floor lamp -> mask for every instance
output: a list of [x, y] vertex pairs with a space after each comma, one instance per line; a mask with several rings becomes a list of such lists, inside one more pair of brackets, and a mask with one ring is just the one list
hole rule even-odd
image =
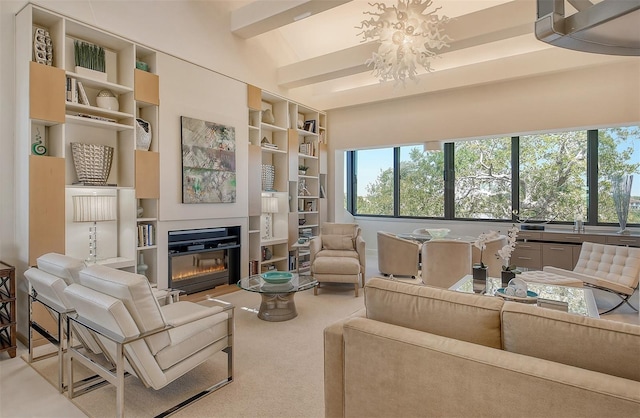
[[273, 238], [273, 214], [278, 212], [278, 199], [275, 197], [262, 196], [262, 211], [265, 215], [265, 233], [262, 237], [263, 240], [268, 240]]
[[97, 263], [97, 222], [110, 221], [117, 220], [116, 196], [94, 195], [77, 195], [73, 197], [74, 216], [72, 221], [77, 222], [92, 222], [89, 228], [89, 256], [86, 261], [93, 263]]

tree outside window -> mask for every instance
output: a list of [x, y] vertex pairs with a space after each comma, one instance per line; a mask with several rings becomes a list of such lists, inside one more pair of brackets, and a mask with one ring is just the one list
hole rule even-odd
[[456, 142], [454, 155], [455, 179], [455, 218], [492, 219], [511, 219], [512, 215], [511, 202], [511, 137], [486, 139]]
[[356, 165], [355, 169], [357, 182], [357, 191], [356, 214], [379, 215], [394, 215], [394, 155], [393, 148], [384, 148], [386, 149], [364, 150], [360, 150], [356, 152]]
[[423, 146], [406, 146], [400, 148], [400, 197], [399, 202], [400, 216], [421, 217], [444, 217], [444, 153], [440, 151], [423, 151]]
[[614, 202], [612, 196], [612, 178], [617, 175], [634, 175], [633, 179], [628, 220], [629, 224], [640, 223], [640, 127], [621, 127], [598, 130], [598, 222], [605, 223], [618, 223]]

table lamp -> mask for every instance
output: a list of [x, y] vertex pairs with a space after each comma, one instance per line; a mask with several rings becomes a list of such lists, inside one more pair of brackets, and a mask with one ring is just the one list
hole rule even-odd
[[115, 196], [95, 195], [78, 195], [73, 196], [74, 222], [92, 222], [89, 228], [89, 256], [86, 262], [97, 263], [97, 222], [110, 221], [117, 220], [117, 201]]
[[273, 213], [278, 213], [279, 209], [278, 204], [278, 200], [276, 197], [262, 196], [262, 211], [265, 215], [265, 233], [262, 237], [263, 240], [268, 240], [273, 238]]

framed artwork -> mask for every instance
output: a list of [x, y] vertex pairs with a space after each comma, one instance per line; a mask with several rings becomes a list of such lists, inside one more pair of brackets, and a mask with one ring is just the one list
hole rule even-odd
[[182, 161], [182, 203], [232, 203], [236, 201], [236, 151], [235, 128], [215, 123], [182, 116], [181, 121]]

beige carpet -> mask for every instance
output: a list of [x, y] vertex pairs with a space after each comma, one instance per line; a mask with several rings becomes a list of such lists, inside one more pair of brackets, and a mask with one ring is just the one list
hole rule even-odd
[[[258, 294], [241, 291], [217, 297], [235, 305], [234, 381], [174, 415], [180, 417], [324, 417], [323, 372], [323, 329], [328, 325], [355, 312], [364, 306], [363, 294], [354, 299], [352, 287], [342, 287], [338, 286], [324, 286], [314, 298], [312, 289], [295, 295], [298, 317], [288, 321], [275, 323], [259, 320], [253, 310], [259, 306], [260, 298]], [[144, 388], [135, 377], [126, 377], [125, 406], [125, 417], [151, 417], [163, 411], [223, 378], [226, 371], [226, 354], [220, 353], [208, 361], [159, 391]], [[74, 403], [91, 417], [113, 417], [115, 413], [115, 390], [111, 385], [74, 398]], [[33, 363], [33, 367], [52, 383], [56, 377], [56, 358]]]

